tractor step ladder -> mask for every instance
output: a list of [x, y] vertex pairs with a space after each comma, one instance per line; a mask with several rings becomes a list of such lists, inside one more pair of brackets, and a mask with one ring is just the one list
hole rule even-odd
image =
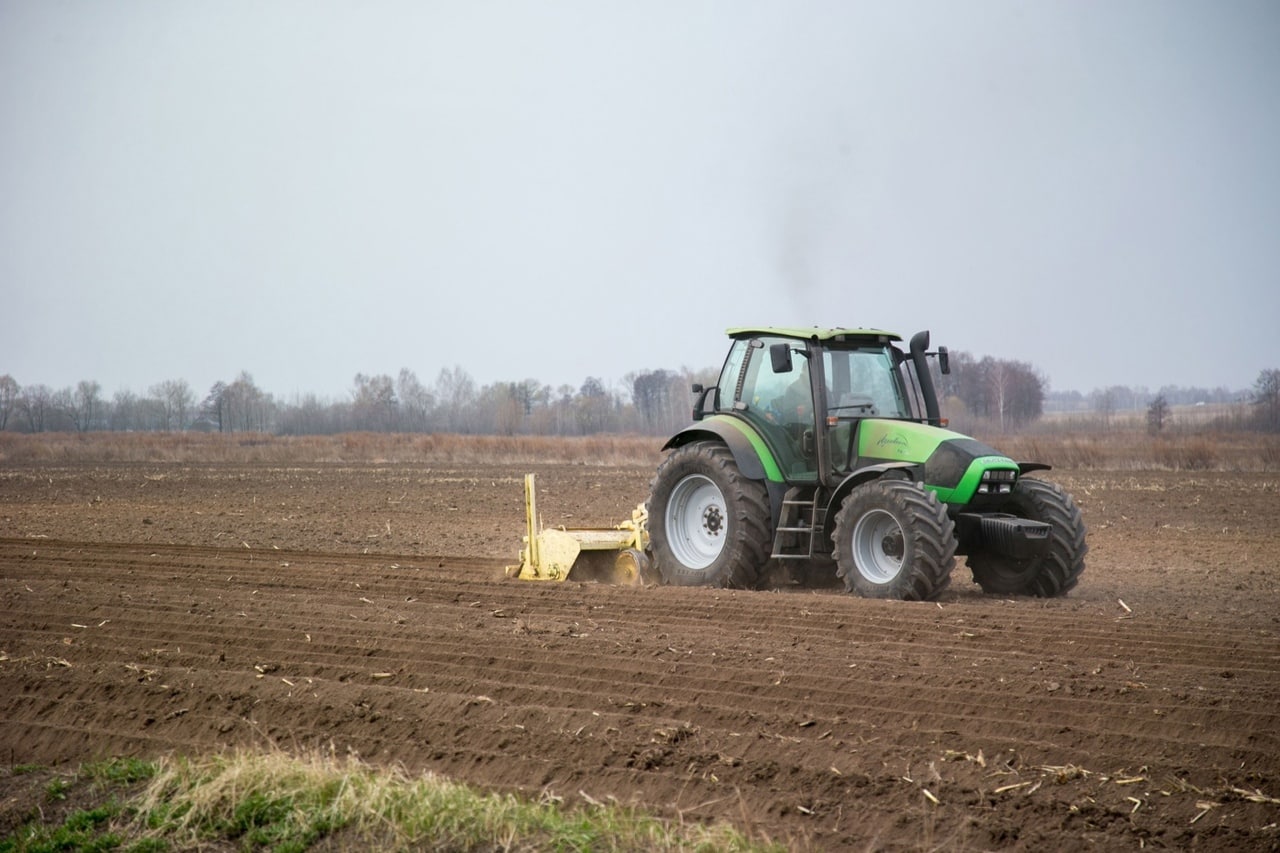
[[[771, 558], [776, 559], [812, 559], [814, 548], [815, 522], [819, 513], [816, 503], [817, 490], [797, 487], [792, 487], [785, 493], [778, 525], [776, 529]], [[794, 538], [794, 542], [787, 542]]]

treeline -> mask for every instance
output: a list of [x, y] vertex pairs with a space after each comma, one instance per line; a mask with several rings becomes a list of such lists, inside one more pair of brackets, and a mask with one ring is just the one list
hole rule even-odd
[[1224, 404], [1249, 402], [1253, 396], [1250, 391], [1228, 389], [1224, 387], [1208, 388], [1193, 386], [1164, 386], [1154, 391], [1145, 386], [1112, 385], [1104, 388], [1097, 388], [1086, 394], [1078, 391], [1051, 391], [1046, 398], [1046, 412], [1130, 412], [1144, 410], [1156, 397], [1163, 397], [1169, 406], [1189, 406], [1201, 404]]
[[1041, 418], [1049, 380], [1029, 363], [986, 356], [979, 359], [965, 352], [951, 352], [950, 357], [951, 373], [944, 375], [935, 370], [935, 383], [944, 408], [954, 421], [975, 421], [987, 423], [1001, 432], [1015, 430]]
[[1175, 406], [1183, 411], [1182, 418], [1202, 427], [1207, 426], [1222, 430], [1254, 430], [1267, 433], [1280, 433], [1280, 369], [1263, 369], [1259, 374], [1252, 389], [1232, 391], [1223, 387], [1165, 386], [1154, 392], [1145, 387], [1116, 385], [1098, 389], [1086, 395], [1075, 392], [1061, 392], [1050, 395], [1047, 411], [1066, 416], [1089, 414], [1095, 422], [1105, 428], [1115, 423], [1128, 423], [1137, 415], [1144, 419], [1150, 434], [1159, 435], [1171, 420]]
[[[124, 388], [108, 398], [97, 381], [87, 380], [57, 391], [40, 384], [22, 386], [10, 375], [0, 375], [0, 430], [34, 433], [92, 431], [262, 433], [285, 435], [328, 435], [351, 432], [577, 436], [607, 433], [669, 434], [690, 422], [692, 383], [713, 384], [717, 370], [648, 370], [632, 373], [612, 388], [596, 377], [587, 377], [579, 387], [564, 385], [555, 388], [532, 379], [478, 385], [462, 367], [442, 368], [432, 384], [422, 383], [411, 369], [402, 369], [396, 376], [356, 374], [346, 399], [334, 401], [307, 393], [285, 401], [258, 386], [247, 371], [198, 395], [185, 379], [163, 380], [140, 395]], [[1153, 394], [1144, 388], [1113, 386], [1084, 395], [1077, 392], [1048, 393], [1048, 379], [1029, 363], [952, 352], [950, 375], [934, 374], [944, 412], [960, 431], [1017, 432], [1049, 412], [1094, 412], [1104, 424], [1115, 414], [1145, 410], [1155, 430], [1159, 430], [1170, 407], [1207, 403], [1242, 403], [1247, 413], [1229, 426], [1280, 433], [1280, 369], [1262, 370], [1252, 391], [1166, 387]]]
[[986, 431], [1015, 432], [1041, 419], [1047, 413], [1090, 414], [1095, 424], [1105, 427], [1126, 414], [1137, 413], [1144, 417], [1151, 432], [1156, 435], [1167, 426], [1173, 407], [1232, 406], [1231, 414], [1215, 418], [1210, 425], [1218, 429], [1280, 432], [1280, 369], [1262, 369], [1251, 391], [1167, 385], [1154, 392], [1143, 386], [1111, 385], [1085, 394], [1077, 391], [1051, 392], [1047, 378], [1029, 363], [983, 357], [979, 359], [964, 352], [951, 353], [951, 374], [944, 376], [935, 372], [935, 381], [952, 424], [966, 432]]
[[0, 429], [23, 432], [154, 431], [252, 432], [285, 435], [326, 435], [353, 432], [449, 433], [483, 435], [542, 435], [573, 436], [629, 432], [655, 435], [669, 433], [688, 423], [691, 410], [691, 384], [715, 382], [715, 371], [657, 370], [628, 374], [620, 387], [609, 387], [598, 377], [587, 377], [581, 386], [550, 386], [531, 379], [479, 385], [462, 367], [443, 368], [432, 385], [422, 382], [412, 370], [402, 369], [397, 376], [356, 374], [347, 399], [334, 401], [308, 393], [284, 401], [258, 385], [246, 370], [229, 381], [219, 381], [199, 396], [185, 379], [161, 381], [140, 395], [126, 389], [107, 397], [97, 381], [86, 380], [57, 391], [40, 384], [21, 386], [11, 375], [0, 376]]

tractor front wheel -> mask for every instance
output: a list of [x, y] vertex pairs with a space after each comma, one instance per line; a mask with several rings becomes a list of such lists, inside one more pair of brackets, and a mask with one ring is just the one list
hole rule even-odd
[[1045, 597], [1062, 595], [1074, 587], [1084, 569], [1084, 557], [1087, 550], [1086, 531], [1080, 511], [1069, 494], [1057, 484], [1034, 478], [1025, 478], [1018, 481], [1002, 510], [1022, 518], [1051, 524], [1050, 540], [1047, 552], [1041, 555], [1020, 559], [989, 552], [978, 551], [967, 556], [967, 562], [977, 583], [988, 594], [1024, 594]]
[[655, 565], [664, 583], [675, 585], [703, 585], [719, 587], [754, 588], [758, 583], [771, 549], [771, 523], [768, 496], [763, 483], [743, 477], [728, 447], [711, 442], [695, 442], [674, 449], [659, 467], [652, 482], [648, 506], [648, 528]]
[[867, 597], [907, 600], [932, 600], [949, 585], [957, 545], [952, 521], [935, 494], [908, 480], [882, 479], [859, 486], [849, 493], [835, 519], [834, 548], [838, 574], [843, 578], [848, 591]]

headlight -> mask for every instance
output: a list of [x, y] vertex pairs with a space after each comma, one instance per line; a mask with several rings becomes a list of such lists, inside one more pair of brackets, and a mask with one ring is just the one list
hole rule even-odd
[[1010, 494], [1019, 471], [1011, 469], [989, 469], [982, 474], [980, 485], [977, 490], [978, 494]]

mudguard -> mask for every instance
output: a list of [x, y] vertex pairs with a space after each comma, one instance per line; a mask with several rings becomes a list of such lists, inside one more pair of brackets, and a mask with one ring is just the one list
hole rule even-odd
[[746, 478], [764, 481], [770, 501], [771, 518], [776, 520], [780, 514], [783, 500], [788, 486], [772, 453], [758, 432], [750, 425], [739, 419], [714, 414], [677, 432], [663, 445], [662, 450], [669, 450], [696, 441], [719, 441], [728, 447], [740, 472]]
[[783, 483], [784, 478], [776, 461], [759, 433], [743, 420], [717, 415], [706, 418], [679, 431], [663, 445], [662, 450], [667, 450], [699, 440], [718, 439], [729, 448], [741, 473], [751, 479]]
[[850, 491], [862, 484], [879, 478], [892, 471], [900, 472], [908, 479], [919, 480], [919, 465], [911, 462], [883, 462], [862, 467], [852, 472], [842, 480], [834, 490], [827, 504], [826, 520], [826, 532], [829, 537], [835, 516]]

